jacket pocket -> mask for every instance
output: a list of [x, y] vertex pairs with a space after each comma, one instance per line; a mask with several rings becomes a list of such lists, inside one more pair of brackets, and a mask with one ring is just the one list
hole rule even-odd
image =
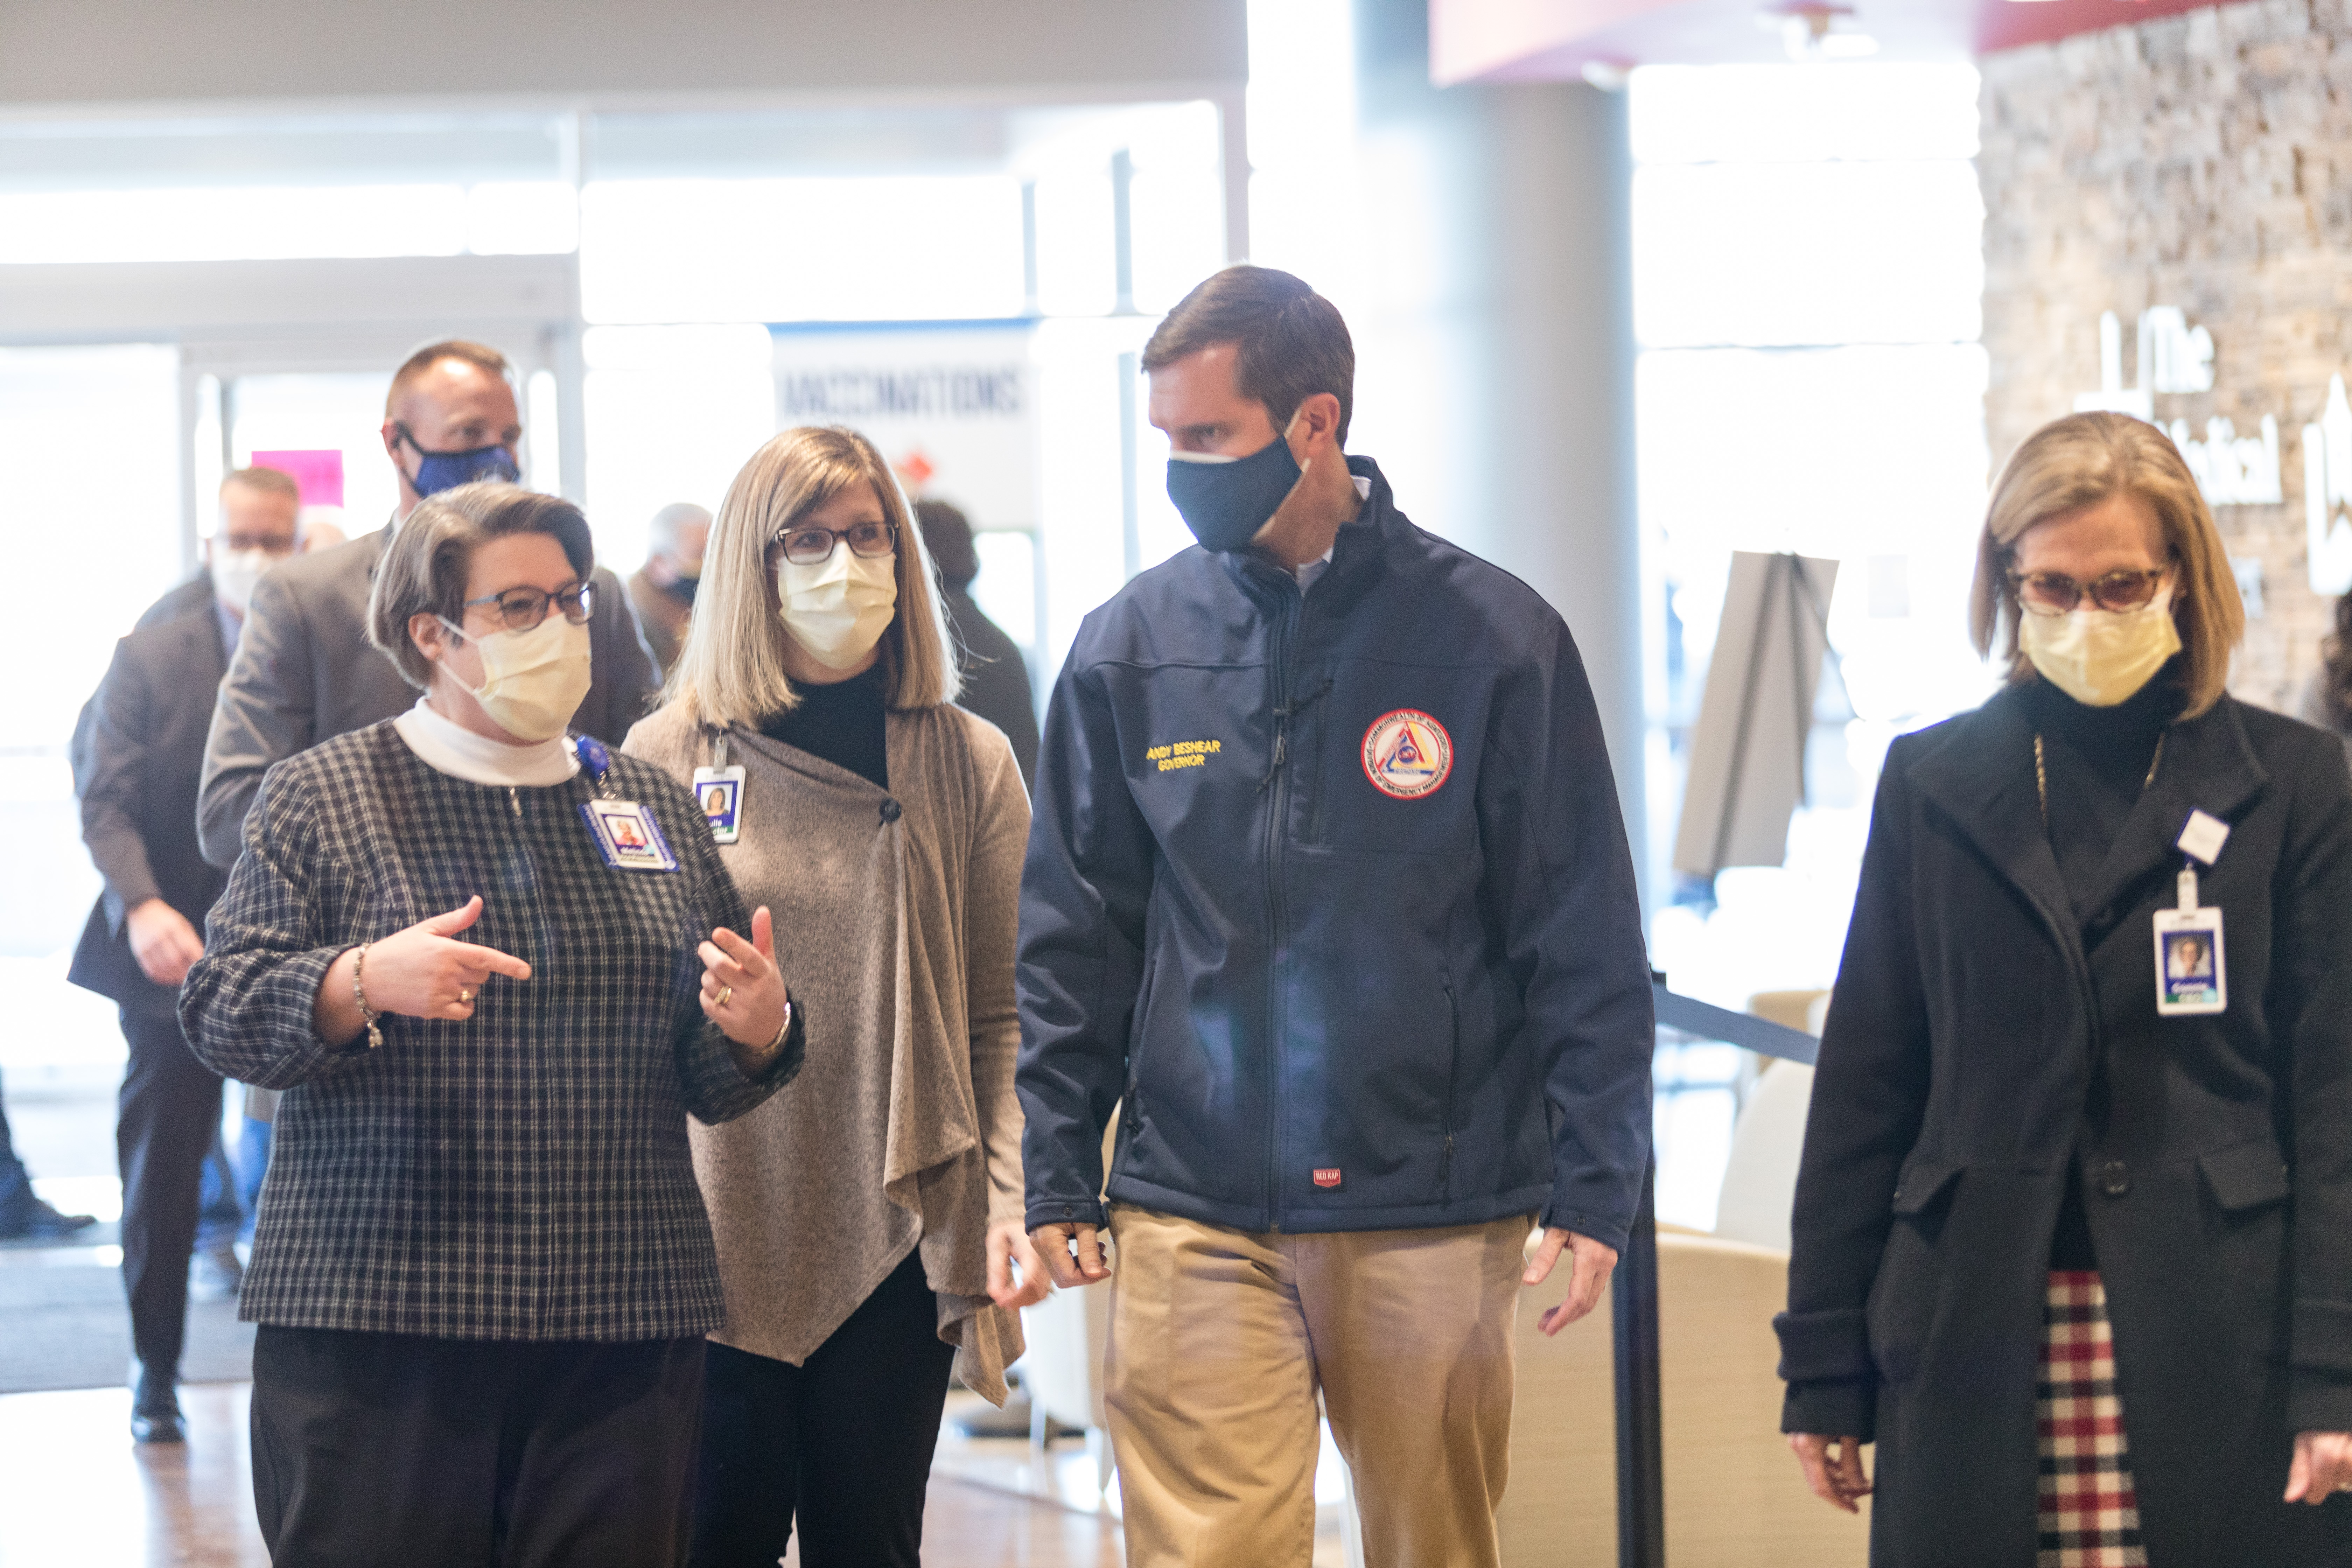
[[1904, 1167], [1890, 1204], [1894, 1216], [1866, 1311], [1870, 1352], [1883, 1380], [1890, 1385], [1902, 1385], [1916, 1374], [1941, 1304], [1944, 1270], [1940, 1239], [1963, 1166], [1916, 1159]]
[[1148, 963], [1144, 978], [1139, 990], [1129, 1028], [1128, 1053], [1128, 1073], [1123, 1098], [1121, 1121], [1129, 1142], [1139, 1135], [1143, 1125], [1140, 1100], [1140, 1073], [1142, 1047], [1149, 1026], [1150, 1008], [1155, 986], [1158, 960], [1154, 959]]
[[1443, 1098], [1443, 1141], [1438, 1166], [1436, 1186], [1440, 1200], [1450, 1199], [1450, 1179], [1454, 1150], [1458, 1089], [1461, 1068], [1461, 1026], [1459, 1004], [1449, 972], [1441, 972], [1441, 985], [1447, 1007], [1449, 1037], [1448, 1066]]
[[2291, 1193], [2290, 1174], [2274, 1142], [2267, 1139], [2259, 1139], [2200, 1157], [2197, 1163], [2220, 1208], [2232, 1215], [2285, 1200]]

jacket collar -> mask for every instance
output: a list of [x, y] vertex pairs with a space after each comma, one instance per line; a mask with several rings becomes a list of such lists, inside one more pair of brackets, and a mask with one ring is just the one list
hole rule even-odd
[[[1943, 811], [2009, 880], [2030, 898], [2068, 945], [2079, 947], [2077, 922], [2043, 824], [2033, 768], [2033, 728], [2022, 689], [2011, 686], [1953, 725], [1943, 742], [1907, 767], [1906, 779]], [[2211, 710], [2168, 727], [2155, 777], [2131, 812], [2102, 867], [2086, 916], [2104, 910], [2178, 854], [2175, 842], [2192, 808], [2226, 820], [2263, 787], [2268, 778], [2256, 759], [2234, 700], [2225, 695]]]
[[[1379, 574], [1377, 564], [1412, 527], [1395, 506], [1392, 490], [1373, 458], [1351, 455], [1346, 459], [1350, 473], [1370, 482], [1370, 490], [1356, 518], [1339, 528], [1330, 564], [1315, 586], [1318, 606], [1356, 598], [1363, 586]], [[1285, 589], [1297, 590], [1291, 574], [1245, 552], [1220, 553], [1215, 559], [1253, 600], [1270, 608], [1278, 605]]]

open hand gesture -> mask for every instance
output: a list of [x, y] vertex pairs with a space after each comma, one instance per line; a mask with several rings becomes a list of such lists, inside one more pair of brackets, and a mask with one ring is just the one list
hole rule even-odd
[[702, 1011], [739, 1047], [739, 1064], [748, 1056], [752, 1062], [763, 1063], [784, 1028], [788, 994], [774, 960], [772, 914], [765, 905], [753, 911], [750, 942], [721, 927], [698, 948], [706, 971], [701, 986]]

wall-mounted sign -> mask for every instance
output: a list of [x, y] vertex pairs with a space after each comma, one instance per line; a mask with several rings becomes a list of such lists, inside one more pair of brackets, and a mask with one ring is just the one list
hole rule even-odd
[[2352, 403], [2348, 403], [2344, 377], [2339, 374], [2332, 377], [2320, 421], [2303, 426], [2308, 568], [2313, 591], [2332, 596], [2352, 592], [2352, 522], [2344, 516], [2344, 507], [2352, 500]]
[[977, 529], [1027, 529], [1035, 527], [1037, 442], [1030, 328], [992, 322], [975, 326], [780, 329], [773, 332], [778, 420], [782, 426], [845, 424], [867, 435], [897, 469], [911, 496], [946, 500], [962, 509]]
[[2190, 325], [2182, 310], [2158, 305], [2141, 311], [2137, 323], [2136, 385], [2123, 385], [2121, 326], [2115, 311], [2103, 312], [2100, 321], [2101, 387], [2075, 397], [2075, 412], [2109, 411], [2126, 414], [2164, 428], [2184, 457], [2210, 506], [2278, 504], [2284, 500], [2278, 425], [2274, 416], [2263, 415], [2258, 435], [2241, 437], [2229, 418], [2209, 418], [2203, 440], [2193, 437], [2187, 420], [2158, 421], [2154, 409], [2155, 396], [2210, 393], [2213, 385], [2214, 344], [2208, 328]]

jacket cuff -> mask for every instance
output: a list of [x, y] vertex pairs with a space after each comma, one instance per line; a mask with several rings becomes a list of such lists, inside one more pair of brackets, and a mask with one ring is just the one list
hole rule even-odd
[[1780, 1429], [1785, 1433], [1803, 1433], [1830, 1437], [1853, 1436], [1863, 1442], [1874, 1441], [1877, 1388], [1874, 1382], [1839, 1381], [1790, 1384], [1785, 1398]]
[[1775, 1316], [1774, 1327], [1782, 1346], [1778, 1375], [1791, 1384], [1836, 1382], [1875, 1382], [1876, 1370], [1870, 1357], [1864, 1312], [1859, 1309], [1837, 1309], [1812, 1312], [1785, 1311]]
[[1056, 1200], [1051, 1198], [1032, 1202], [1024, 1216], [1024, 1228], [1032, 1232], [1045, 1226], [1059, 1224], [1087, 1224], [1101, 1228], [1107, 1225], [1106, 1212], [1099, 1202], [1091, 1198], [1080, 1200]]
[[1559, 1228], [1589, 1237], [1612, 1248], [1622, 1257], [1627, 1248], [1630, 1238], [1628, 1227], [1582, 1211], [1550, 1206], [1546, 1209], [1538, 1221], [1545, 1229]]
[[2291, 1327], [2291, 1363], [2296, 1373], [2315, 1372], [2339, 1378], [2352, 1377], [2352, 1303], [2323, 1299], [2297, 1298], [2293, 1302]]

